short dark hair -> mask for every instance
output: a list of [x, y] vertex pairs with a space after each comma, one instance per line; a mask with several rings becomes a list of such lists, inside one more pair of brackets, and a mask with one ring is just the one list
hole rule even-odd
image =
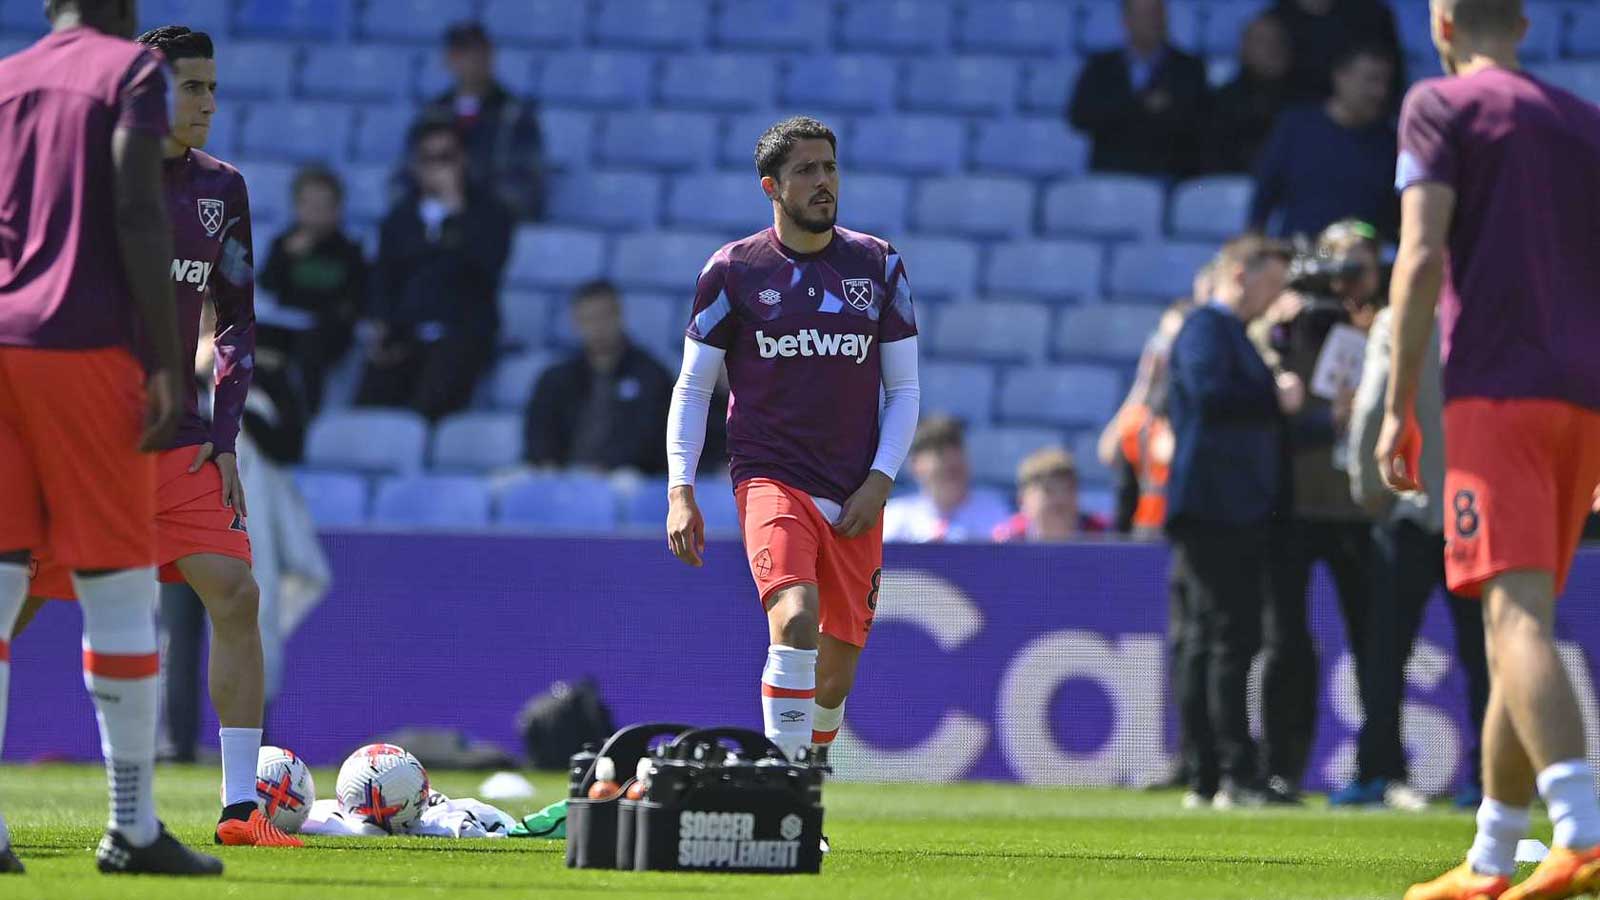
[[344, 198], [344, 190], [341, 180], [333, 170], [321, 165], [312, 165], [303, 168], [296, 172], [291, 184], [291, 196], [298, 196], [304, 188], [315, 185], [321, 186], [332, 192], [341, 204]]
[[1331, 71], [1340, 72], [1361, 59], [1371, 59], [1387, 65], [1392, 68], [1398, 65], [1398, 60], [1394, 49], [1384, 44], [1369, 41], [1355, 43], [1348, 46], [1335, 56]]
[[755, 151], [755, 164], [760, 176], [777, 178], [781, 168], [799, 141], [817, 139], [826, 140], [837, 153], [837, 141], [835, 133], [826, 125], [817, 119], [806, 116], [794, 116], [772, 125], [759, 137]]
[[180, 25], [167, 25], [150, 30], [139, 36], [136, 41], [162, 53], [169, 63], [176, 64], [180, 59], [214, 59], [214, 47], [212, 39], [207, 33], [195, 31]]
[[452, 24], [444, 33], [444, 46], [450, 49], [463, 49], [471, 47], [491, 47], [491, 42], [487, 32], [482, 24], [476, 21], [463, 21]]
[[915, 431], [910, 448], [911, 455], [916, 455], [924, 452], [948, 449], [960, 449], [964, 447], [964, 424], [959, 420], [946, 414], [934, 414], [922, 418]]
[[1444, 4], [1458, 29], [1473, 35], [1509, 35], [1514, 33], [1525, 17], [1523, 0], [1444, 0]]
[[1272, 259], [1287, 263], [1294, 258], [1293, 248], [1287, 243], [1258, 234], [1250, 233], [1232, 239], [1223, 246], [1214, 263], [1216, 265], [1237, 265], [1253, 271]]
[[409, 152], [415, 152], [424, 140], [439, 134], [448, 134], [459, 143], [464, 143], [452, 119], [446, 116], [438, 115], [426, 115], [411, 126], [407, 136], [407, 147]]
[[580, 284], [571, 297], [570, 305], [575, 306], [589, 299], [604, 296], [609, 298], [615, 302], [620, 300], [619, 292], [615, 284], [606, 279], [595, 279]]

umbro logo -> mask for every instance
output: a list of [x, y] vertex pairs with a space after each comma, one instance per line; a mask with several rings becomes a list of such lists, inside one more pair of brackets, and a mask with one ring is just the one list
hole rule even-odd
[[781, 292], [774, 289], [767, 289], [762, 291], [757, 295], [757, 299], [762, 303], [769, 306], [776, 305], [781, 302], [782, 296]]
[[803, 711], [797, 710], [789, 710], [779, 713], [780, 717], [786, 722], [798, 722], [804, 720], [807, 714]]

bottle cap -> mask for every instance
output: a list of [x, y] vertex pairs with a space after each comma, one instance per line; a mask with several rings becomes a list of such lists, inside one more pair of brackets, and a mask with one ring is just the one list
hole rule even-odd
[[599, 757], [595, 764], [595, 780], [602, 782], [615, 782], [617, 773], [615, 763], [613, 759], [609, 757]]
[[637, 764], [635, 776], [638, 780], [643, 781], [648, 778], [653, 761], [647, 756], [641, 758]]

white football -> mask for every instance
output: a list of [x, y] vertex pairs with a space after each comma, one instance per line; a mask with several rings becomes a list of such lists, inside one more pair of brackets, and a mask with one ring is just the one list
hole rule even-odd
[[337, 778], [336, 788], [341, 808], [345, 815], [392, 833], [401, 832], [421, 815], [430, 792], [428, 776], [423, 766], [412, 754], [395, 745], [372, 744], [355, 751], [342, 765]]
[[316, 799], [313, 777], [306, 763], [290, 750], [271, 746], [263, 746], [259, 749], [256, 788], [260, 806], [265, 816], [276, 826], [286, 832], [293, 833], [298, 831], [306, 819]]

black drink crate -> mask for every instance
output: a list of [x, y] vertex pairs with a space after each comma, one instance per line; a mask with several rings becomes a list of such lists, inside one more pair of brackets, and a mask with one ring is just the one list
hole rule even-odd
[[[626, 727], [612, 736], [597, 754], [586, 750], [572, 756], [567, 817], [567, 865], [574, 868], [757, 873], [818, 873], [821, 866], [821, 786], [826, 767], [792, 763], [761, 733], [739, 728], [698, 729], [680, 724], [656, 723]], [[602, 756], [614, 761], [625, 794], [641, 758], [650, 758], [648, 787], [640, 800], [629, 800], [621, 793], [608, 799], [592, 800], [587, 795], [595, 780], [595, 761]]]

